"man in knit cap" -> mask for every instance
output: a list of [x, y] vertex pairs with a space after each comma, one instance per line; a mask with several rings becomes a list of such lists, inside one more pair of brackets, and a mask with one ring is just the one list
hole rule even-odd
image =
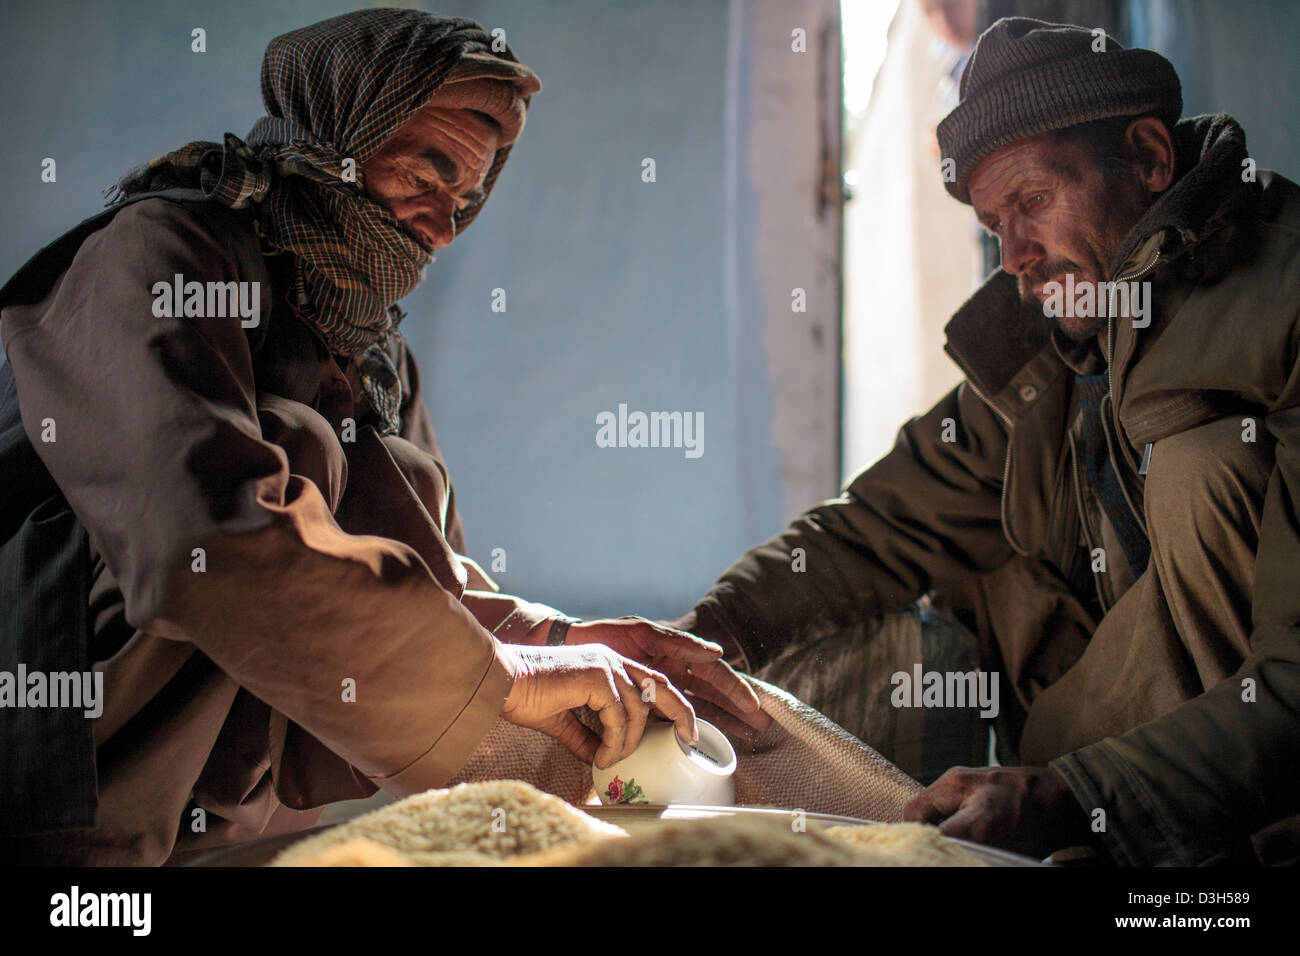
[[[1179, 78], [1163, 56], [1123, 46], [1100, 31], [1013, 17], [998, 21], [981, 36], [962, 75], [959, 104], [938, 126], [945, 185], [1001, 243], [1001, 265], [949, 321], [947, 349], [966, 379], [927, 413], [903, 425], [895, 449], [780, 535], [741, 557], [680, 625], [725, 645], [733, 662], [779, 684], [802, 657], [824, 683], [833, 661], [878, 660], [871, 677], [884, 695], [920, 661], [873, 657], [902, 607], [925, 596], [970, 627], [983, 671], [994, 671], [1005, 688], [996, 730], [1004, 767], [950, 770], [908, 805], [908, 818], [940, 824], [943, 832], [1037, 854], [1086, 843], [1122, 865], [1294, 860], [1300, 795], [1300, 368], [1300, 189], [1249, 160], [1242, 128], [1224, 113], [1183, 119]], [[938, 694], [927, 704], [918, 688], [893, 699], [894, 706], [967, 706]], [[856, 724], [847, 707], [842, 718], [870, 744], [885, 722]]]
[[[606, 766], [633, 750], [652, 711], [693, 736], [692, 707], [666, 675], [683, 676], [744, 716], [759, 703], [708, 642], [642, 620], [575, 622], [551, 608], [501, 593], [464, 551], [452, 490], [419, 390], [419, 374], [399, 332], [400, 300], [415, 288], [433, 257], [478, 215], [520, 133], [538, 78], [471, 21], [379, 8], [340, 16], [272, 39], [262, 65], [265, 115], [244, 139], [192, 143], [133, 170], [118, 183], [112, 207], [45, 249], [0, 292], [0, 327], [9, 364], [0, 369], [0, 606], [0, 857], [8, 862], [156, 865], [210, 847], [313, 825], [325, 803], [386, 791], [398, 797], [449, 782], [499, 718], [553, 736], [586, 763]], [[88, 699], [75, 708], [44, 706], [15, 675], [87, 674]], [[586, 705], [599, 715], [599, 733], [580, 723], [573, 709]]]

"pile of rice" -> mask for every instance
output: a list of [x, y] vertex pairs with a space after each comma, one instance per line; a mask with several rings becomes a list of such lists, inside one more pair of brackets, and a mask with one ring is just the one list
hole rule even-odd
[[523, 782], [502, 780], [463, 784], [412, 796], [297, 843], [274, 858], [272, 866], [985, 866], [985, 862], [931, 827], [912, 823], [794, 829], [788, 817], [738, 816], [639, 824], [631, 833], [594, 817]]

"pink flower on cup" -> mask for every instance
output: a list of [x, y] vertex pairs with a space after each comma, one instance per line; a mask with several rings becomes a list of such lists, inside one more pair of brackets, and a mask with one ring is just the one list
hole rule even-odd
[[647, 803], [646, 798], [642, 789], [632, 777], [626, 783], [616, 775], [608, 785], [605, 795], [610, 803], [617, 804]]

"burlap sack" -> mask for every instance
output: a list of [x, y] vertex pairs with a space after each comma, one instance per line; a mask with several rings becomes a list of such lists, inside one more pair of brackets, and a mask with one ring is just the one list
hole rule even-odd
[[[736, 805], [836, 814], [883, 822], [901, 822], [903, 805], [923, 787], [884, 757], [785, 691], [746, 675], [773, 724], [753, 746], [733, 739], [739, 758], [735, 781]], [[551, 737], [499, 720], [457, 776], [447, 785], [495, 779], [522, 780], [573, 803], [583, 804], [595, 801], [591, 770]], [[594, 730], [599, 723], [589, 711], [583, 719]]]

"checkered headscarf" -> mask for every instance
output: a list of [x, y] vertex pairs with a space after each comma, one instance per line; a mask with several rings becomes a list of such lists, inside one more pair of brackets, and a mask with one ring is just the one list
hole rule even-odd
[[[261, 87], [267, 115], [255, 122], [245, 141], [227, 132], [223, 144], [196, 141], [132, 170], [109, 191], [111, 205], [136, 193], [175, 184], [198, 185], [212, 199], [234, 208], [256, 205], [258, 233], [273, 250], [293, 252], [297, 263], [295, 289], [297, 304], [335, 354], [356, 356], [372, 406], [393, 432], [401, 392], [385, 347], [403, 314], [395, 304], [415, 288], [432, 258], [387, 209], [366, 196], [361, 168], [416, 112], [451, 89], [479, 89], [477, 95], [453, 97], [447, 104], [480, 109], [500, 121], [502, 138], [482, 187], [489, 194], [519, 133], [529, 98], [541, 85], [502, 41], [495, 43], [474, 21], [400, 9], [374, 9], [345, 14], [272, 39], [263, 58]], [[482, 207], [480, 203], [455, 213], [457, 235], [470, 224]], [[350, 160], [356, 182], [344, 181], [345, 161]]]

